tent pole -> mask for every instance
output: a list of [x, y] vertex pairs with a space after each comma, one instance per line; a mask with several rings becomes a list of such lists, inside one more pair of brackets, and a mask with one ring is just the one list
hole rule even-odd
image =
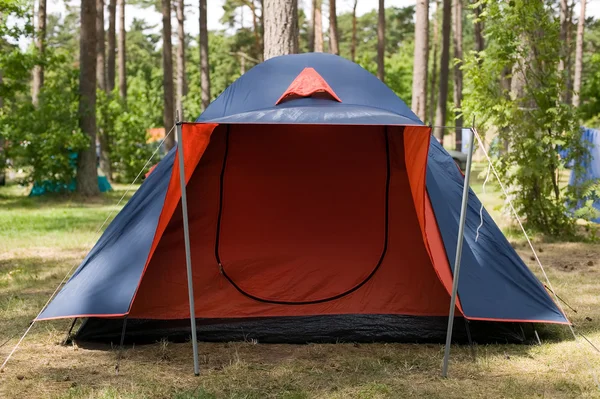
[[473, 153], [474, 137], [475, 135], [472, 127], [471, 130], [471, 135], [468, 150], [467, 162], [465, 174], [460, 217], [455, 261], [454, 265], [452, 290], [446, 339], [444, 357], [443, 361], [442, 376], [447, 378], [448, 365], [452, 335], [458, 285], [464, 237], [464, 229], [466, 218], [467, 206], [468, 202], [469, 186]]
[[186, 183], [184, 165], [184, 158], [182, 138], [182, 123], [178, 121], [176, 126], [177, 136], [177, 140], [180, 175], [181, 197], [181, 201], [183, 217], [183, 223], [185, 250], [186, 257], [187, 277], [190, 312], [190, 319], [192, 340], [194, 368], [194, 374], [199, 377], [198, 345], [197, 338], [193, 284], [190, 241], [189, 236], [189, 227], [187, 201], [186, 190]]

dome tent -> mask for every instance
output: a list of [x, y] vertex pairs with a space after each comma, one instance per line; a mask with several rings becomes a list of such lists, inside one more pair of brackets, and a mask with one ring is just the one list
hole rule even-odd
[[[360, 66], [331, 54], [302, 54], [273, 58], [248, 71], [221, 94], [194, 123], [182, 124], [195, 305], [199, 340], [256, 339], [260, 342], [369, 341], [442, 341], [445, 335], [464, 178], [449, 155], [431, 136], [431, 132], [388, 87]], [[64, 287], [40, 315], [39, 319], [88, 317], [76, 336], [81, 340], [118, 340], [127, 317], [126, 341], [153, 341], [160, 337], [187, 338], [190, 332], [178, 153], [174, 148], [156, 167], [100, 239]], [[515, 252], [487, 212], [483, 212], [484, 223], [475, 242], [481, 202], [470, 191], [456, 316], [473, 322], [472, 334], [480, 340], [518, 340], [514, 323], [569, 323], [547, 292]]]

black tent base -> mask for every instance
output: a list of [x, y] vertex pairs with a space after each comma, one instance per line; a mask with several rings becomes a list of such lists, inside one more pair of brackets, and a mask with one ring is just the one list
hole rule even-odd
[[[446, 334], [447, 317], [425, 317], [394, 315], [360, 315], [287, 316], [283, 317], [226, 319], [197, 319], [198, 340], [208, 342], [250, 341], [260, 343], [278, 343], [301, 344], [311, 343], [390, 342], [421, 343], [444, 343]], [[473, 342], [481, 344], [494, 343], [532, 343], [535, 339], [532, 323], [508, 323], [477, 321], [466, 322], [462, 317], [457, 317], [454, 324], [453, 343], [469, 343], [469, 332]], [[128, 318], [124, 339], [125, 344], [147, 344], [166, 339], [172, 342], [185, 342], [190, 340], [190, 320], [153, 320]], [[115, 345], [120, 342], [123, 328], [123, 319], [88, 318], [82, 325], [75, 336], [77, 343], [86, 347], [85, 343], [111, 343]]]

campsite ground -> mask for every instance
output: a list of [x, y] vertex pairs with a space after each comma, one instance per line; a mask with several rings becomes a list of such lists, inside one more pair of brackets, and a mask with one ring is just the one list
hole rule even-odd
[[[115, 375], [117, 349], [92, 350], [58, 344], [64, 337], [71, 321], [37, 322], [0, 377], [0, 398], [56, 397], [61, 398], [399, 398], [407, 397], [448, 398], [544, 397], [561, 398], [600, 397], [600, 389], [596, 387], [591, 372], [592, 367], [600, 373], [600, 355], [581, 339], [577, 343], [572, 340], [566, 327], [547, 327], [542, 346], [510, 345], [477, 346], [475, 359], [466, 346], [452, 348], [449, 380], [439, 377], [443, 345], [380, 344], [266, 345], [247, 343], [200, 344], [201, 376], [196, 378], [191, 373], [191, 344], [173, 344], [165, 342], [125, 349], [119, 375]], [[77, 199], [27, 198], [23, 189], [17, 186], [0, 188], [0, 362], [6, 357], [24, 331], [70, 268], [81, 260], [97, 237], [95, 232], [111, 211], [118, 211], [116, 204], [126, 187], [115, 185], [116, 191], [99, 200], [83, 202]], [[600, 243], [547, 241], [537, 239], [539, 255], [558, 294], [578, 311], [566, 310], [578, 330], [600, 347]], [[510, 239], [528, 265], [540, 277], [540, 272], [521, 236], [511, 232]], [[501, 202], [491, 185], [482, 197], [496, 219], [502, 221], [502, 215], [495, 209]], [[481, 192], [480, 180], [474, 186], [476, 191]]]

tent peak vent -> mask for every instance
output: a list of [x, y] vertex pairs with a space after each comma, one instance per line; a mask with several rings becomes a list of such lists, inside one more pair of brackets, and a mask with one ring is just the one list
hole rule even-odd
[[341, 100], [321, 75], [313, 68], [307, 67], [302, 70], [302, 71], [294, 80], [283, 94], [278, 100], [275, 105], [278, 105], [285, 101], [293, 99], [309, 97], [315, 97], [326, 98], [340, 102], [343, 102]]

